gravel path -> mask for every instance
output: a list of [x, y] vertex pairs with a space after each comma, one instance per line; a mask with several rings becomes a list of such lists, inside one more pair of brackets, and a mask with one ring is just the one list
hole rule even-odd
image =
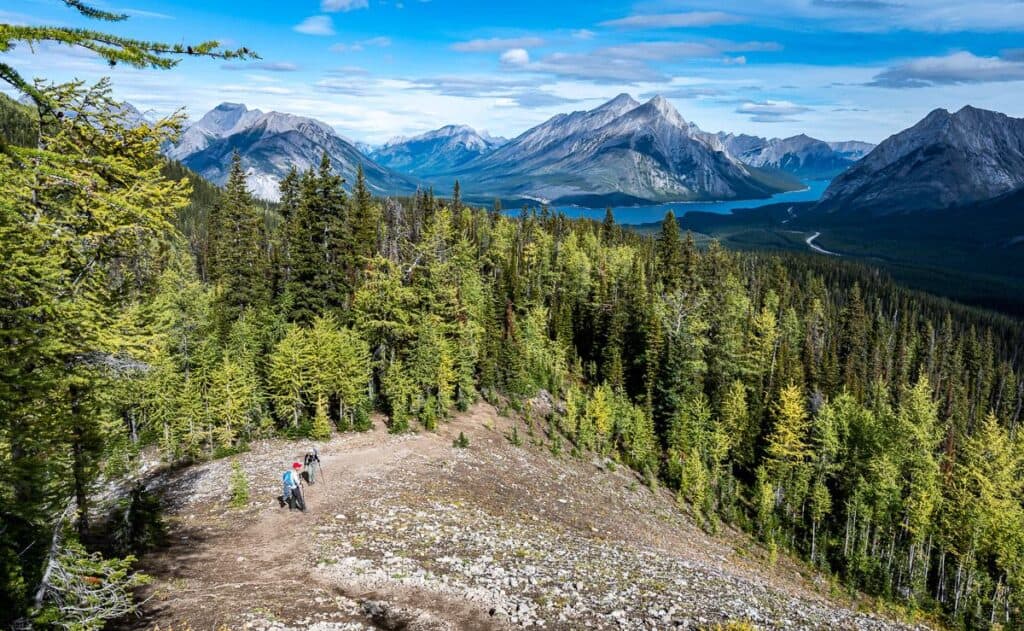
[[[251, 481], [253, 503], [244, 510], [229, 509], [225, 489], [231, 461], [219, 461], [162, 476], [154, 485], [167, 501], [173, 546], [142, 559], [143, 569], [156, 578], [144, 595], [150, 598], [135, 628], [172, 627], [286, 630], [379, 629], [638, 629], [709, 628], [726, 621], [746, 621], [758, 628], [815, 629], [901, 629], [910, 627], [856, 610], [856, 604], [827, 597], [828, 583], [787, 557], [770, 567], [763, 551], [744, 534], [725, 528], [716, 536], [706, 534], [676, 507], [670, 492], [648, 490], [629, 470], [600, 461], [551, 456], [541, 432], [518, 425], [526, 445], [514, 447], [504, 438], [513, 421], [498, 416], [490, 406], [480, 404], [434, 433], [392, 436], [382, 430], [341, 436], [321, 447], [325, 477], [307, 490], [308, 514], [294, 513], [277, 506], [280, 474], [308, 445], [275, 441], [260, 444], [238, 458]], [[462, 430], [471, 441], [470, 449], [454, 449], [450, 441]]]

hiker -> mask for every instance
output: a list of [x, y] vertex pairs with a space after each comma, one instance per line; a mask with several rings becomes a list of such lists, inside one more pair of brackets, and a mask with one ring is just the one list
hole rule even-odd
[[284, 501], [288, 504], [290, 510], [298, 508], [305, 513], [306, 508], [302, 494], [300, 470], [302, 469], [302, 465], [298, 462], [294, 462], [291, 470], [286, 471], [282, 476], [284, 489], [283, 496]]
[[308, 484], [313, 485], [315, 482], [316, 472], [316, 468], [320, 466], [320, 460], [317, 449], [314, 446], [310, 451], [306, 452], [303, 463], [304, 469], [302, 476]]

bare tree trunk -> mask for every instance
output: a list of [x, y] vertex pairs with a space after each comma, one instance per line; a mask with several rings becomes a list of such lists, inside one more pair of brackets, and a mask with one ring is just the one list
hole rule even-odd
[[963, 565], [962, 559], [958, 563], [956, 578], [954, 585], [954, 617], [958, 614], [961, 596], [961, 584]]
[[852, 514], [848, 513], [846, 521], [846, 525], [844, 539], [844, 549], [843, 553], [845, 558], [849, 557], [850, 538], [851, 526], [851, 517], [854, 521], [854, 526], [855, 528], [856, 506]]
[[813, 567], [815, 563], [816, 549], [816, 531], [817, 521], [812, 521], [812, 541], [810, 561]]
[[1001, 592], [1002, 578], [1001, 576], [998, 580], [993, 592], [990, 619], [990, 625], [994, 625], [996, 616], [996, 611], [1000, 594]]
[[936, 590], [935, 595], [935, 599], [940, 602], [944, 602], [945, 574], [945, 564], [946, 554], [944, 550], [940, 557]]
[[46, 566], [35, 595], [34, 602], [36, 610], [41, 609], [49, 584], [50, 578], [57, 563], [57, 555], [60, 545], [62, 530], [71, 513], [76, 506], [72, 500], [55, 523], [51, 541], [50, 549], [47, 555]]

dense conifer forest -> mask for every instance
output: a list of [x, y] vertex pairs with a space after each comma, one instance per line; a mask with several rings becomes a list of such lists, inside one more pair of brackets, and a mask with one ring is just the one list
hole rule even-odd
[[[135, 125], [120, 116], [106, 86], [71, 85], [40, 88], [63, 116], [47, 116], [4, 101], [0, 117], [5, 142], [0, 157], [0, 496], [0, 562], [5, 626], [31, 612], [37, 624], [89, 629], [131, 609], [129, 591], [145, 578], [131, 573], [132, 555], [150, 541], [130, 518], [97, 541], [97, 495], [137, 467], [141, 451], [154, 448], [169, 465], [185, 464], [237, 452], [254, 440], [273, 436], [327, 438], [335, 431], [365, 431], [378, 411], [391, 432], [430, 431], [480, 398], [519, 410], [556, 457], [606, 456], [634, 469], [651, 486], [666, 486], [707, 530], [731, 524], [749, 531], [775, 553], [796, 554], [850, 588], [866, 591], [964, 628], [1020, 627], [1024, 600], [1024, 482], [1021, 351], [1024, 331], [1018, 321], [903, 289], [874, 269], [821, 257], [730, 252], [713, 243], [700, 250], [669, 214], [656, 236], [642, 236], [607, 221], [574, 221], [542, 208], [511, 216], [423, 192], [410, 199], [374, 198], [362, 178], [343, 183], [325, 158], [318, 170], [287, 176], [279, 205], [260, 204], [249, 195], [237, 157], [225, 190], [215, 189], [159, 155], [181, 120]], [[550, 416], [536, 417], [527, 402], [544, 390], [557, 402]], [[129, 515], [146, 509], [145, 497], [135, 493], [121, 503]]]

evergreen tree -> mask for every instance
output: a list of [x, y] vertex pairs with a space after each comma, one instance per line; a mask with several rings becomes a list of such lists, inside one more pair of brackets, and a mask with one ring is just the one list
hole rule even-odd
[[209, 272], [211, 281], [218, 287], [217, 307], [222, 321], [227, 326], [241, 315], [244, 310], [258, 308], [266, 304], [269, 298], [268, 287], [267, 266], [263, 250], [262, 222], [248, 191], [240, 155], [235, 151], [232, 158], [228, 181], [224, 192], [212, 210], [210, 220], [211, 250]]
[[457, 179], [454, 184], [453, 190], [452, 201], [452, 211], [455, 212], [461, 211], [462, 207], [462, 203], [461, 188], [460, 184]]
[[673, 211], [669, 210], [666, 214], [661, 224], [661, 229], [657, 241], [658, 263], [657, 268], [666, 291], [672, 291], [680, 288], [684, 272], [682, 246], [678, 222]]
[[361, 266], [365, 260], [376, 252], [377, 240], [378, 210], [373, 202], [372, 197], [367, 185], [362, 165], [360, 164], [357, 171], [357, 179], [352, 193], [353, 203], [351, 211], [349, 244], [351, 254], [355, 265]]

